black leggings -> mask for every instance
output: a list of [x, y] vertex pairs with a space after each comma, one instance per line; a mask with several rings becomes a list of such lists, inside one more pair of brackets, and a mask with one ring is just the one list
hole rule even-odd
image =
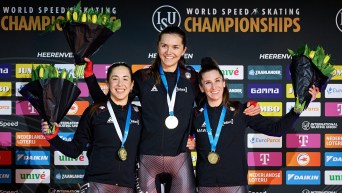
[[107, 184], [100, 183], [94, 182], [89, 182], [89, 189], [85, 192], [90, 193], [134, 193], [134, 189], [132, 188], [120, 186], [118, 186]]
[[226, 187], [199, 187], [198, 190], [199, 190], [198, 193], [248, 193], [248, 186], [228, 186]]
[[195, 182], [194, 169], [192, 165], [191, 157], [189, 153], [182, 153], [176, 156], [167, 156], [145, 155], [141, 155], [140, 158], [139, 181], [139, 185], [142, 192], [155, 193], [161, 193], [161, 184], [165, 184], [165, 193], [195, 193]]

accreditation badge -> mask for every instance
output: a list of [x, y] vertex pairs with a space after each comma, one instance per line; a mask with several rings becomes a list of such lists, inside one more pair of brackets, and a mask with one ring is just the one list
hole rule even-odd
[[168, 116], [165, 120], [165, 124], [168, 129], [175, 129], [178, 125], [178, 121], [177, 117], [173, 116]]
[[219, 154], [215, 152], [209, 152], [208, 156], [208, 160], [210, 164], [217, 164], [219, 162], [220, 158]]
[[118, 151], [118, 155], [120, 160], [125, 161], [127, 158], [127, 152], [125, 148], [123, 147], [121, 147]]

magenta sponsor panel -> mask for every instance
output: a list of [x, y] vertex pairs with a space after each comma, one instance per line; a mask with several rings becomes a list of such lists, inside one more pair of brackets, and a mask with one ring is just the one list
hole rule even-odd
[[93, 68], [94, 68], [93, 70], [96, 77], [102, 79], [106, 79], [107, 69], [112, 65], [110, 64], [94, 64]]
[[321, 146], [321, 139], [320, 134], [287, 134], [286, 137], [286, 147], [289, 148], [320, 148]]
[[248, 152], [248, 166], [282, 166], [282, 153], [280, 152]]
[[79, 97], [88, 97], [89, 95], [89, 91], [87, 87], [86, 83], [82, 82], [80, 82], [79, 81], [78, 86], [81, 91], [81, 95], [80, 93]]
[[342, 102], [326, 102], [325, 105], [325, 116], [333, 116], [335, 117], [342, 116]]
[[11, 146], [12, 142], [12, 137], [11, 132], [0, 132], [0, 147], [7, 147]]
[[19, 115], [38, 115], [38, 113], [31, 104], [27, 101], [16, 101], [16, 114]]

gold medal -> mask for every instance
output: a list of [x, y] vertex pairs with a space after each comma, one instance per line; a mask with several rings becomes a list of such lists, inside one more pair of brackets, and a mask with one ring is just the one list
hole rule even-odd
[[220, 158], [218, 153], [214, 152], [209, 152], [208, 156], [208, 160], [210, 164], [217, 164], [218, 163]]
[[118, 151], [118, 155], [120, 159], [120, 160], [125, 161], [127, 158], [127, 152], [125, 148], [123, 147], [121, 147]]

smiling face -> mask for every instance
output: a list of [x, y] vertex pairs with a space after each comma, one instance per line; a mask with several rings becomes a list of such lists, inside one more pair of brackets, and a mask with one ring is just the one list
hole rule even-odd
[[226, 85], [224, 80], [220, 73], [216, 70], [209, 70], [211, 71], [204, 72], [202, 75], [202, 79], [200, 83], [200, 90], [206, 94], [209, 105], [213, 107], [219, 106], [222, 102], [223, 97], [223, 93]]
[[161, 60], [161, 64], [164, 71], [169, 72], [173, 72], [176, 70], [178, 62], [183, 54], [186, 52], [186, 48], [182, 42], [182, 37], [179, 35], [175, 33], [169, 34], [168, 33], [162, 35], [160, 40], [158, 44], [158, 54]]
[[128, 100], [128, 96], [130, 92], [133, 87], [133, 83], [131, 75], [129, 69], [125, 66], [117, 66], [112, 69], [109, 76], [108, 85], [110, 93], [110, 96], [113, 101], [114, 102], [119, 105], [126, 105]]

